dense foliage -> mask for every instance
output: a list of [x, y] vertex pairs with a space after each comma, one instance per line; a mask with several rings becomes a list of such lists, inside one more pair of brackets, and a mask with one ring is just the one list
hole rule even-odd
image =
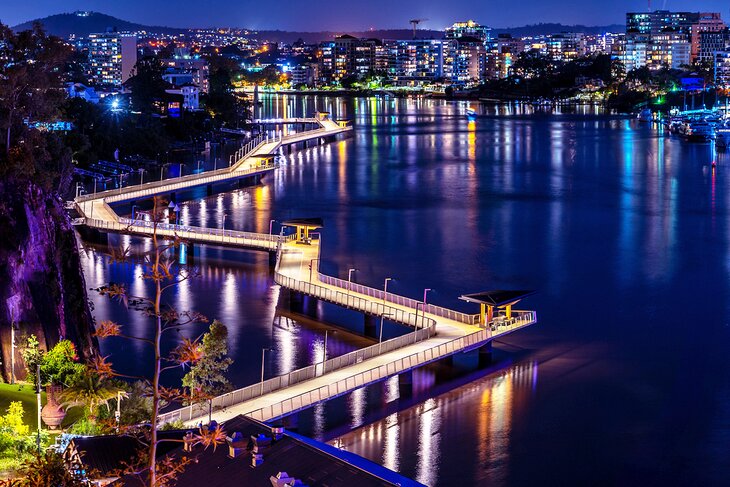
[[207, 398], [228, 392], [231, 388], [230, 382], [226, 376], [226, 372], [233, 361], [228, 355], [228, 328], [218, 320], [214, 320], [211, 324], [208, 332], [204, 334], [201, 345], [202, 357], [198, 362], [191, 366], [189, 371], [182, 379], [183, 386], [188, 387], [194, 400], [196, 396], [202, 398]]
[[40, 350], [37, 338], [32, 334], [21, 349], [21, 354], [25, 362], [29, 380], [34, 383], [36, 375], [36, 368], [40, 363], [41, 384], [54, 384], [68, 386], [72, 385], [84, 376], [85, 368], [79, 361], [74, 344], [68, 340], [62, 340], [47, 352]]
[[62, 76], [66, 69], [66, 62], [73, 51], [59, 39], [48, 35], [37, 25], [32, 30], [16, 33], [0, 23], [0, 77], [3, 81], [0, 85], [0, 128], [4, 136], [0, 140], [0, 177], [23, 181], [32, 181], [46, 189], [62, 190], [69, 184], [71, 176], [71, 154], [58, 133], [44, 129], [43, 123], [56, 121], [60, 115], [65, 96], [62, 86]]

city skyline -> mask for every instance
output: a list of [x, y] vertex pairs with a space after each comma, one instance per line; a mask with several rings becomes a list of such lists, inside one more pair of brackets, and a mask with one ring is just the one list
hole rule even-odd
[[[621, 0], [607, 5], [592, 1], [589, 7], [577, 0], [560, 0], [549, 2], [530, 0], [521, 3], [519, 10], [511, 11], [496, 4], [478, 6], [464, 0], [458, 0], [446, 6], [434, 0], [418, 2], [407, 0], [396, 4], [380, 0], [354, 5], [325, 0], [305, 4], [283, 1], [275, 19], [267, 16], [268, 12], [254, 2], [231, 3], [225, 0], [211, 0], [206, 11], [202, 11], [196, 2], [185, 0], [176, 3], [176, 9], [170, 11], [168, 3], [154, 1], [130, 0], [122, 5], [101, 5], [91, 0], [77, 0], [66, 2], [60, 11], [58, 4], [50, 0], [40, 0], [36, 2], [15, 5], [0, 17], [0, 22], [13, 25], [56, 14], [84, 10], [99, 11], [125, 20], [144, 24], [186, 28], [222, 26], [298, 31], [313, 31], [328, 30], [337, 31], [379, 29], [410, 28], [409, 20], [413, 18], [425, 19], [420, 28], [439, 30], [449, 25], [457, 18], [471, 18], [491, 27], [501, 28], [540, 23], [582, 24], [588, 26], [597, 25], [624, 24], [626, 11], [647, 11], [648, 4], [631, 0]], [[727, 5], [721, 0], [704, 0], [700, 2], [652, 4], [651, 9], [706, 11], [724, 11]], [[320, 8], [313, 16], [313, 8]]]

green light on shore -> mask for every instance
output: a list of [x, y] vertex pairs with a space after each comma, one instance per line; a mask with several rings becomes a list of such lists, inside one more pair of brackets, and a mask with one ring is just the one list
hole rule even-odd
[[665, 103], [666, 101], [664, 96], [658, 96], [655, 101], [656, 104], [660, 104], [660, 105]]

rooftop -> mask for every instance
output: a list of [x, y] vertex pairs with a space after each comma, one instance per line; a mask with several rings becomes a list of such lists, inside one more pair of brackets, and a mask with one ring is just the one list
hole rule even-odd
[[[340, 457], [339, 450], [311, 439], [288, 433], [273, 438], [271, 427], [240, 415], [225, 422], [222, 426], [228, 438], [239, 432], [241, 441], [232, 445], [237, 448], [235, 459], [229, 455], [233, 449], [224, 443], [216, 448], [197, 446], [187, 454], [181, 446], [172, 452], [172, 456], [192, 455], [196, 460], [189, 464], [175, 482], [177, 487], [198, 486], [212, 487], [236, 485], [247, 486], [261, 486], [276, 485], [276, 477], [283, 473], [307, 486], [326, 486], [375, 487], [399, 485], [417, 487], [421, 484], [359, 457], [354, 458], [345, 454]], [[127, 476], [114, 483], [115, 487], [139, 485], [136, 477]], [[256, 443], [264, 445], [257, 448], [261, 458], [256, 467], [252, 466], [253, 450]], [[265, 437], [264, 441], [253, 439]]]
[[487, 291], [471, 294], [463, 295], [458, 298], [468, 302], [483, 304], [497, 307], [512, 304], [522, 299], [535, 293], [537, 291], [531, 290], [495, 290], [493, 291]]

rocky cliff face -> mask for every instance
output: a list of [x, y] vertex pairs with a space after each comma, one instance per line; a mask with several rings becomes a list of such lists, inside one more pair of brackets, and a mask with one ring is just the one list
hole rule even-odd
[[[81, 359], [91, 357], [97, 349], [96, 339], [92, 336], [93, 324], [74, 233], [60, 199], [43, 191], [33, 184], [20, 185], [0, 181], [0, 279], [0, 346], [2, 350], [2, 362], [0, 369], [6, 381], [10, 378], [11, 322], [16, 322], [16, 346], [22, 343], [24, 337], [35, 333], [42, 348], [50, 348], [61, 339], [68, 339], [75, 343]], [[25, 371], [20, 354], [16, 352], [16, 377], [24, 377]]]

